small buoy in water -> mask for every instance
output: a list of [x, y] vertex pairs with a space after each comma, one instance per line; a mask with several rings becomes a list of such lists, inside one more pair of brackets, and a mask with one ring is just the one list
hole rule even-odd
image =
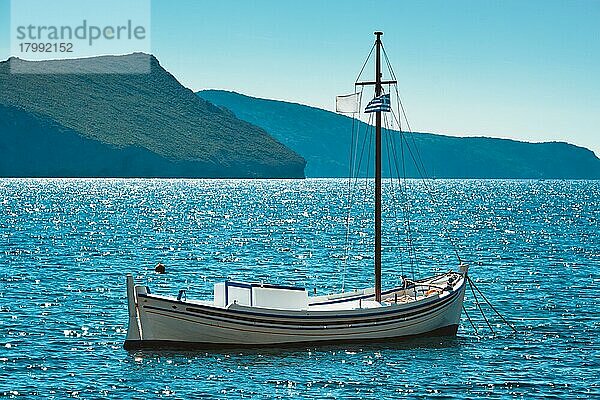
[[158, 263], [155, 267], [155, 272], [160, 274], [164, 274], [166, 271], [165, 265], [161, 263]]

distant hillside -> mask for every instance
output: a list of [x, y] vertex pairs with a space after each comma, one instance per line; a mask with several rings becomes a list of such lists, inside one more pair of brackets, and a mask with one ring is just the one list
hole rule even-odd
[[[562, 142], [539, 143], [528, 143], [511, 140], [476, 137], [461, 138], [425, 133], [407, 134], [408, 142], [414, 141], [429, 175], [441, 178], [523, 178], [600, 179], [600, 159], [590, 150]], [[306, 175], [310, 177], [337, 177], [348, 176], [348, 163], [352, 120], [348, 117], [320, 109], [292, 103], [255, 98], [232, 92], [213, 90], [207, 90], [196, 93], [202, 98], [230, 110], [239, 118], [261, 127], [274, 137], [300, 154], [307, 160]], [[418, 173], [405, 148], [407, 156], [406, 169], [407, 176], [418, 177]]]
[[[246, 122], [200, 98], [184, 87], [152, 57], [143, 53], [124, 56], [107, 56], [76, 60], [30, 62], [14, 59], [0, 63], [0, 153], [0, 176], [120, 176], [143, 177], [236, 177], [300, 178], [304, 176], [304, 159], [258, 127]], [[18, 63], [27, 63], [42, 71], [51, 66], [53, 70], [76, 66], [89, 73], [43, 74], [14, 74], [10, 72], [10, 61]], [[139, 65], [140, 58], [147, 58], [151, 66], [149, 74], [114, 74], [94, 73], [115, 66]]]
[[[15, 107], [0, 105], [0, 176], [7, 177], [182, 177], [198, 177], [199, 162], [190, 161], [174, 161], [159, 155], [139, 146], [130, 146], [119, 148], [83, 136], [78, 132], [65, 127], [46, 117], [27, 112]], [[216, 176], [221, 172], [210, 165], [201, 166], [203, 175]]]

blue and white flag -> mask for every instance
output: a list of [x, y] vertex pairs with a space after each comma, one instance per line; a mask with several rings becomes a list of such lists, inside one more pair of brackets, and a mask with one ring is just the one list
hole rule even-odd
[[369, 113], [381, 111], [382, 112], [391, 112], [390, 98], [390, 94], [384, 94], [371, 100], [366, 107], [364, 112]]

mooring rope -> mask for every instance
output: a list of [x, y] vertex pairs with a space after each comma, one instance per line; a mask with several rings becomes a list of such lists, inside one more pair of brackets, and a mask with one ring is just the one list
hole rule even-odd
[[488, 320], [479, 302], [472, 285], [470, 278], [468, 278], [469, 286], [473, 295], [476, 305], [485, 321], [487, 324], [493, 335], [495, 335], [495, 332]]
[[464, 312], [467, 317], [467, 318], [475, 332], [475, 333], [478, 337], [479, 335], [478, 331], [464, 305], [463, 303], [462, 308]]
[[481, 291], [475, 284], [469, 276], [467, 276], [467, 279], [471, 286], [474, 287], [481, 296], [494, 312], [501, 318], [504, 323], [508, 326], [516, 333], [518, 332], [516, 328], [502, 316]]

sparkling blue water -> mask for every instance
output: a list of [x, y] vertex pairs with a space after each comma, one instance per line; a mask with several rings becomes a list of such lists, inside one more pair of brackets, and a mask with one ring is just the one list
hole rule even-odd
[[[127, 352], [122, 349], [127, 319], [124, 275], [130, 271], [156, 293], [175, 295], [180, 288], [187, 288], [189, 297], [211, 297], [213, 284], [226, 278], [304, 285], [320, 294], [372, 285], [372, 200], [357, 190], [371, 188], [372, 182], [359, 182], [350, 215], [350, 234], [346, 236], [346, 180], [263, 181], [233, 180], [147, 180], [9, 179], [0, 182], [0, 397], [53, 398], [202, 398], [279, 397], [283, 398], [508, 397], [540, 397], [571, 398], [600, 396], [600, 181], [481, 181], [441, 180], [428, 183], [433, 203], [424, 184], [410, 180], [405, 194], [410, 204], [410, 228], [416, 259], [408, 257], [401, 191], [385, 186], [384, 286], [394, 285], [402, 274], [416, 277], [457, 267], [453, 247], [471, 267], [471, 277], [498, 309], [519, 329], [515, 336], [494, 317], [492, 325], [499, 335], [492, 336], [467, 293], [466, 306], [480, 335], [464, 319], [456, 338], [414, 340], [393, 345], [208, 352]], [[152, 270], [157, 261], [166, 264], [168, 274], [156, 275]]]

